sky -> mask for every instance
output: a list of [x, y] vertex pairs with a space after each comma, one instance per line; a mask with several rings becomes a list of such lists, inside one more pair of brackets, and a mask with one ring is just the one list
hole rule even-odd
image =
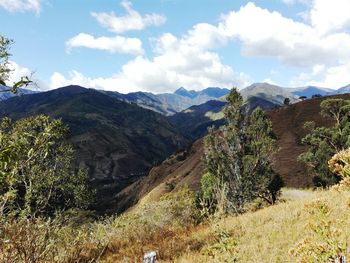
[[40, 90], [47, 90], [73, 84], [91, 88], [117, 91], [123, 93], [138, 91], [147, 91], [157, 93], [172, 92], [181, 87], [192, 90], [200, 90], [207, 87], [242, 88], [256, 82], [266, 82], [285, 87], [297, 87], [311, 85], [336, 89], [350, 84], [350, 0], [261, 0], [251, 1], [229, 0], [50, 0], [0, 0], [0, 34], [15, 41], [11, 49], [11, 66], [13, 70], [11, 81], [16, 81], [20, 76], [32, 74]]

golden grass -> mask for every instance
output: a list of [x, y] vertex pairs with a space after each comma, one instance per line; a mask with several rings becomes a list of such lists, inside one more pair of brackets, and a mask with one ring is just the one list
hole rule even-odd
[[0, 262], [19, 262], [14, 257], [20, 259], [24, 255], [41, 256], [34, 262], [108, 262], [141, 262], [142, 256], [150, 250], [157, 251], [159, 262], [255, 262], [259, 263], [290, 262], [320, 263], [333, 261], [335, 255], [344, 255], [350, 258], [349, 248], [350, 240], [350, 179], [328, 191], [319, 191], [284, 189], [282, 196], [283, 201], [276, 205], [238, 216], [232, 216], [224, 218], [214, 218], [200, 225], [193, 224], [197, 216], [192, 194], [188, 189], [162, 198], [160, 202], [153, 202], [137, 208], [119, 217], [107, 219], [75, 228], [68, 226], [56, 226], [48, 222], [34, 221], [27, 224], [23, 222], [9, 222], [0, 227], [0, 249]]
[[[293, 256], [291, 252], [296, 247], [299, 242], [304, 242], [306, 238], [317, 243], [325, 241], [318, 238], [310, 228], [310, 224], [315, 224], [320, 223], [321, 219], [317, 213], [313, 211], [316, 205], [321, 202], [331, 208], [327, 217], [332, 223], [335, 229], [340, 230], [340, 235], [336, 238], [338, 243], [346, 242], [350, 245], [350, 210], [349, 206], [350, 196], [350, 189], [334, 189], [327, 191], [317, 191], [303, 198], [283, 203], [254, 212], [249, 213], [236, 217], [230, 217], [223, 219], [216, 223], [214, 228], [213, 224], [199, 231], [192, 233], [192, 237], [201, 236], [211, 236], [215, 235], [215, 228], [220, 228], [227, 232], [232, 234], [237, 244], [235, 250], [230, 252], [220, 252], [220, 258], [213, 257], [209, 257], [200, 251], [185, 254], [171, 262], [255, 262], [259, 263], [288, 262], [323, 262], [321, 261], [306, 261], [301, 257]], [[350, 255], [348, 250], [346, 256]]]

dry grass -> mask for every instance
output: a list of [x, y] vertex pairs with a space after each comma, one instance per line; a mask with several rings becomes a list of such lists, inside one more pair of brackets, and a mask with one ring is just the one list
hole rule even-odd
[[[342, 187], [341, 191], [337, 188], [327, 191], [318, 191], [308, 195], [302, 199], [298, 199], [266, 208], [256, 212], [248, 213], [238, 217], [231, 217], [220, 220], [216, 225], [216, 228], [220, 228], [226, 232], [231, 233], [236, 243], [234, 251], [224, 251], [220, 254], [221, 258], [215, 257], [208, 257], [202, 250], [194, 253], [186, 253], [174, 261], [177, 262], [255, 262], [259, 263], [286, 262], [329, 262], [321, 260], [322, 254], [316, 254], [314, 260], [304, 255], [309, 253], [308, 248], [315, 249], [315, 245], [320, 245], [321, 247], [328, 242], [332, 243], [336, 246], [344, 244], [350, 244], [350, 218], [349, 214], [350, 210], [349, 206], [350, 202], [350, 188], [346, 187]], [[319, 235], [313, 230], [312, 226], [317, 226], [320, 232], [324, 231], [327, 227], [325, 221], [331, 222], [332, 231], [338, 232], [338, 235], [331, 237]], [[216, 235], [212, 225], [202, 230], [200, 233], [193, 233], [193, 236], [199, 235], [204, 236]], [[320, 217], [318, 211], [320, 204], [329, 208], [329, 213], [327, 213], [325, 218]], [[295, 251], [301, 243], [307, 246], [297, 253]], [[349, 257], [349, 248], [343, 253]], [[329, 250], [334, 249], [329, 246]]]
[[[121, 216], [81, 226], [76, 229], [70, 226], [58, 226], [45, 222], [10, 222], [1, 226], [0, 253], [0, 262], [140, 262], [144, 253], [152, 250], [157, 251], [159, 262], [257, 262], [261, 263], [286, 262], [326, 262], [338, 255], [350, 256], [349, 249], [345, 246], [350, 243], [350, 181], [326, 191], [295, 191], [291, 189], [285, 190], [283, 196], [286, 201], [271, 207], [265, 208], [236, 217], [214, 218], [200, 225], [195, 226], [196, 212], [191, 192], [187, 190], [165, 197], [159, 202], [150, 203]], [[24, 259], [25, 255], [32, 259]]]

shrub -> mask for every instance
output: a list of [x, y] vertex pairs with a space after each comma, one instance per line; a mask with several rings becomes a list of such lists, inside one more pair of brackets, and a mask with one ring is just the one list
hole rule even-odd
[[299, 262], [333, 262], [338, 258], [346, 253], [346, 240], [342, 235], [342, 230], [335, 228], [336, 222], [330, 220], [329, 216], [331, 212], [331, 208], [322, 200], [317, 200], [305, 206], [306, 210], [310, 213], [312, 219], [306, 226], [309, 231], [309, 235], [297, 244], [290, 252], [291, 255], [299, 259]]
[[0, 220], [0, 262], [25, 262], [46, 263], [51, 262], [55, 263], [72, 262], [95, 262], [102, 256], [107, 244], [104, 240], [96, 240], [96, 236], [87, 225], [78, 227], [63, 226], [59, 219], [50, 220], [41, 218], [33, 219], [22, 219], [12, 220]]
[[19, 120], [15, 122], [7, 118], [3, 119], [0, 123], [0, 215], [3, 213], [7, 214], [11, 213], [20, 214], [24, 216], [33, 215], [53, 215], [57, 209], [64, 209], [73, 207], [86, 208], [92, 200], [92, 192], [87, 185], [88, 181], [88, 174], [82, 170], [75, 172], [73, 167], [74, 151], [71, 145], [66, 142], [66, 135], [68, 130], [61, 120], [52, 120], [43, 115], [35, 117], [31, 117]]
[[350, 147], [349, 149], [341, 151], [334, 155], [328, 162], [329, 167], [332, 172], [342, 177], [343, 178], [349, 178], [350, 176]]

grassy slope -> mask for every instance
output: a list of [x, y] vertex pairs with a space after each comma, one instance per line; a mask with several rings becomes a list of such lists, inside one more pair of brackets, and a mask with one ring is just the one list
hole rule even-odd
[[215, 234], [216, 229], [220, 228], [231, 234], [237, 242], [234, 253], [222, 252], [219, 258], [214, 258], [205, 256], [200, 252], [191, 252], [176, 259], [175, 262], [220, 262], [221, 259], [236, 258], [238, 262], [304, 262], [299, 258], [291, 255], [290, 252], [300, 242], [309, 236], [312, 240], [315, 236], [309, 226], [310, 223], [317, 224], [321, 222], [321, 218], [317, 211], [320, 203], [323, 203], [329, 206], [330, 210], [327, 220], [331, 221], [336, 229], [340, 230], [341, 234], [336, 241], [350, 241], [350, 223], [349, 210], [350, 192], [348, 188], [346, 191], [340, 191], [333, 189], [328, 191], [319, 191], [303, 195], [303, 197], [260, 210], [255, 212], [251, 212], [238, 217], [230, 217], [211, 224], [207, 227], [202, 229], [198, 232], [194, 231], [191, 237], [200, 236], [206, 238]]
[[[134, 254], [134, 258], [140, 258], [145, 251], [154, 250], [158, 252], [160, 262], [257, 262], [261, 263], [284, 262], [324, 262], [319, 254], [315, 260], [303, 259], [300, 255], [292, 255], [291, 250], [295, 249], [299, 243], [303, 244], [302, 248], [316, 250], [312, 247], [316, 244], [322, 244], [326, 241], [333, 241], [337, 244], [350, 242], [350, 220], [349, 213], [350, 189], [349, 185], [340, 189], [339, 187], [326, 191], [318, 191], [285, 189], [283, 196], [285, 202], [253, 212], [249, 212], [237, 217], [229, 217], [222, 219], [214, 219], [209, 223], [192, 228], [178, 229], [168, 237], [166, 232], [154, 236], [141, 244], [140, 253]], [[318, 229], [326, 229], [321, 223], [331, 221], [331, 232], [339, 231], [339, 234], [327, 239], [317, 238], [315, 234], [310, 228], [310, 224], [319, 225]], [[114, 262], [122, 255], [118, 253], [106, 253], [103, 258], [105, 262]], [[329, 213], [322, 217], [320, 213], [323, 207], [329, 207]], [[129, 243], [129, 249], [134, 252], [138, 249], [132, 249], [135, 243]], [[330, 247], [325, 249], [330, 252]]]

